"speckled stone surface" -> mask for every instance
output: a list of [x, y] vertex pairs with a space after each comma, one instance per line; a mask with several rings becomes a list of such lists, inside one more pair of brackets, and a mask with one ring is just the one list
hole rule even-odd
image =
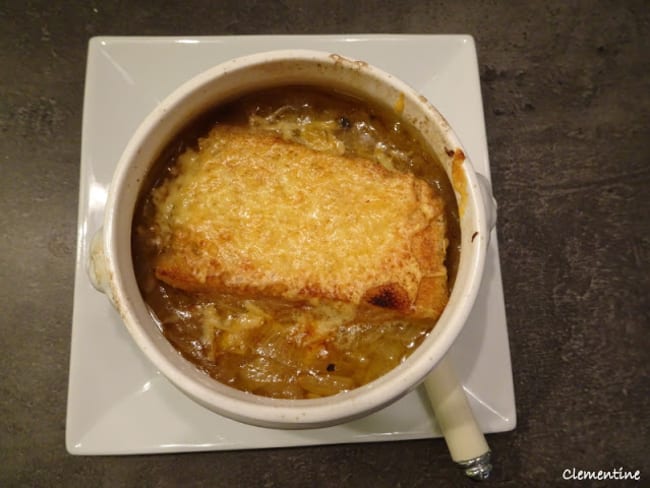
[[[64, 439], [79, 172], [81, 119], [87, 40], [93, 35], [179, 35], [363, 33], [469, 33], [477, 43], [495, 195], [500, 204], [498, 227], [519, 422], [516, 431], [488, 436], [494, 452], [495, 471], [486, 486], [590, 486], [592, 482], [562, 481], [564, 469], [641, 471], [641, 487], [650, 485], [650, 4], [645, 1], [445, 2], [321, 1], [115, 2], [57, 2], [4, 0], [0, 5], [0, 372], [0, 486], [124, 486], [397, 487], [472, 486], [451, 463], [442, 440], [250, 451], [122, 457], [72, 457], [65, 452]], [[599, 486], [627, 486], [635, 483], [609, 481]]]

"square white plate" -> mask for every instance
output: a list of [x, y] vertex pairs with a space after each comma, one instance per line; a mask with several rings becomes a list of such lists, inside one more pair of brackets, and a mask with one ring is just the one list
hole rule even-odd
[[[92, 288], [86, 273], [89, 240], [102, 224], [104, 205], [113, 170], [131, 134], [147, 114], [178, 85], [207, 68], [237, 56], [274, 49], [301, 48], [329, 51], [368, 61], [411, 84], [439, 108], [457, 132], [477, 170], [489, 179], [490, 173], [476, 53], [473, 40], [470, 36], [402, 35], [333, 35], [329, 36], [257, 36], [181, 38], [101, 37], [89, 42], [83, 120], [78, 234], [66, 434], [66, 447], [71, 454], [127, 454], [255, 448], [429, 438], [441, 436], [423, 392], [419, 388], [386, 409], [359, 420], [335, 427], [297, 431], [285, 431], [252, 427], [219, 416], [194, 403], [177, 390], [141, 355], [106, 298]], [[493, 231], [481, 292], [467, 324], [450, 353], [482, 429], [486, 432], [500, 432], [515, 428], [515, 406], [503, 294], [496, 235]]]

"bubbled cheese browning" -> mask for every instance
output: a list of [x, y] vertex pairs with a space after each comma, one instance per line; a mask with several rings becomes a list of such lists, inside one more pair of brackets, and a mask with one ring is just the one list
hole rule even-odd
[[409, 174], [390, 171], [375, 162], [360, 158], [332, 155], [286, 140], [269, 132], [218, 124], [200, 141], [197, 149], [189, 149], [179, 157], [174, 176], [155, 190], [154, 199], [161, 251], [155, 262], [156, 277], [178, 289], [215, 295], [226, 293], [252, 298], [270, 297], [293, 301], [315, 298], [393, 310], [408, 316], [437, 318], [447, 299], [445, 259], [446, 242], [443, 203], [427, 183]]

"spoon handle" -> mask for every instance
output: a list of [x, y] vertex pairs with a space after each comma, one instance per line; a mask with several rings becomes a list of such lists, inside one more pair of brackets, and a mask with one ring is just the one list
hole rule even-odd
[[466, 475], [475, 480], [484, 480], [489, 477], [492, 467], [490, 463], [490, 450], [485, 438], [478, 425], [469, 405], [464, 391], [454, 371], [449, 358], [445, 357], [423, 381], [438, 424], [443, 434], [452, 458], [463, 470]]

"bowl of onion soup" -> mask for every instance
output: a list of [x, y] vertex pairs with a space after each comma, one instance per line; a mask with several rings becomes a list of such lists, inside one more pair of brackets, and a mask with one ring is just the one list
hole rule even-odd
[[118, 163], [109, 191], [103, 228], [93, 237], [89, 270], [92, 283], [111, 300], [136, 344], [160, 371], [185, 394], [212, 411], [245, 423], [278, 428], [313, 428], [341, 423], [380, 409], [414, 389], [446, 353], [464, 325], [479, 288], [490, 230], [494, 226], [495, 206], [487, 181], [475, 172], [451, 126], [425, 98], [397, 78], [364, 62], [324, 52], [291, 50], [255, 54], [225, 62], [187, 81], [159, 104], [137, 129]]

